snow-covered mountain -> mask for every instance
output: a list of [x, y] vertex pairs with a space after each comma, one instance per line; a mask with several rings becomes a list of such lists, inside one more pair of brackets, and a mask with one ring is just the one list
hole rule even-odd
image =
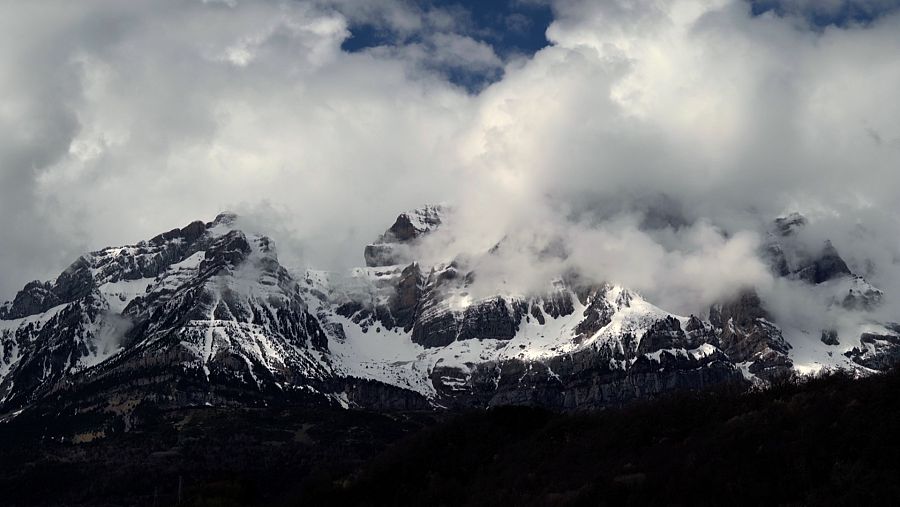
[[[133, 246], [106, 249], [80, 257], [53, 283], [31, 283], [3, 308], [1, 329], [3, 374], [0, 395], [4, 404], [13, 408], [56, 392], [93, 387], [120, 389], [122, 383], [146, 385], [161, 389], [160, 396], [189, 396], [201, 401], [230, 386], [254, 386], [257, 390], [314, 389], [315, 383], [331, 377], [331, 369], [324, 355], [327, 351], [327, 338], [300, 295], [295, 281], [279, 263], [268, 238], [246, 234], [232, 227], [233, 216], [223, 214], [210, 224], [197, 222]], [[203, 388], [179, 390], [174, 384], [198, 382]]]
[[75, 410], [128, 413], [147, 401], [164, 406], [298, 402], [379, 408], [478, 407], [502, 404], [533, 404], [565, 409], [602, 407], [682, 388], [694, 389], [722, 383], [753, 384], [796, 370], [842, 367], [863, 374], [888, 367], [900, 357], [900, 325], [869, 320], [866, 313], [880, 304], [882, 293], [852, 272], [830, 243], [811, 253], [791, 243], [791, 234], [806, 222], [798, 214], [775, 221], [764, 249], [776, 275], [812, 286], [834, 304], [860, 315], [860, 327], [812, 330], [781, 326], [755, 291], [745, 291], [732, 300], [713, 305], [707, 316], [673, 315], [625, 287], [564, 276], [537, 294], [501, 294], [475, 298], [468, 290], [476, 273], [457, 260], [426, 266], [415, 259], [416, 243], [441, 226], [447, 206], [429, 206], [402, 214], [380, 238], [363, 250], [367, 266], [345, 273], [314, 271], [291, 273], [280, 264], [271, 239], [241, 231], [236, 216], [224, 213], [209, 223], [195, 222], [132, 246], [108, 248], [80, 257], [53, 282], [31, 282], [0, 310], [0, 415], [47, 401]]

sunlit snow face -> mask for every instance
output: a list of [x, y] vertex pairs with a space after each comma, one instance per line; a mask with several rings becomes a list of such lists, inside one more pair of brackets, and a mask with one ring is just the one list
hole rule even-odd
[[[0, 291], [6, 300], [29, 278], [50, 277], [83, 251], [136, 241], [228, 208], [241, 212], [247, 225], [276, 237], [284, 263], [338, 270], [362, 263], [361, 249], [402, 211], [429, 202], [452, 202], [460, 212], [426, 253], [476, 257], [487, 293], [504, 283], [533, 288], [571, 268], [636, 287], [655, 302], [690, 311], [743, 284], [766, 288], [771, 282], [756, 253], [771, 218], [796, 209], [810, 216], [809, 242], [830, 238], [852, 267], [890, 294], [900, 292], [897, 188], [900, 129], [895, 92], [900, 81], [898, 16], [888, 1], [768, 2], [678, 0], [671, 2], [512, 2], [498, 17], [475, 4], [380, 2], [122, 2], [97, 0], [86, 2], [43, 2], [1, 6], [0, 83], [0, 120], [10, 134], [0, 141], [0, 271]], [[477, 258], [503, 240], [501, 259]], [[864, 21], [840, 14], [870, 12]], [[546, 255], [558, 247], [567, 255]]]

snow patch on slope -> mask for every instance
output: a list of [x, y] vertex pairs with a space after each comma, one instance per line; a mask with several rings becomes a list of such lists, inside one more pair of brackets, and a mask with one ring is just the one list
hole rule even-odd
[[[309, 270], [303, 277], [307, 290], [316, 297], [310, 298], [310, 308], [320, 318], [329, 334], [329, 346], [336, 369], [345, 375], [377, 381], [412, 390], [432, 399], [437, 394], [431, 379], [435, 366], [450, 367], [469, 373], [476, 364], [511, 360], [540, 361], [619, 339], [627, 332], [639, 340], [654, 323], [672, 315], [650, 304], [637, 294], [617, 286], [610, 287], [603, 296], [615, 310], [609, 323], [587, 340], [580, 343], [575, 340], [576, 328], [585, 318], [586, 307], [571, 290], [567, 292], [574, 309], [572, 313], [557, 318], [544, 314], [544, 325], [531, 316], [531, 306], [519, 323], [519, 330], [510, 340], [478, 339], [457, 340], [444, 347], [426, 348], [412, 342], [411, 333], [398, 328], [386, 329], [378, 323], [362, 326], [334, 312], [331, 300], [337, 293], [358, 292], [375, 289], [380, 280], [397, 276], [403, 266], [355, 269], [348, 279], [339, 274]], [[419, 318], [427, 319], [429, 315], [449, 311], [458, 313], [477, 303], [463, 287], [449, 287], [443, 294], [440, 302], [423, 313]], [[681, 353], [700, 359], [718, 350], [709, 345]], [[510, 305], [512, 300], [526, 300], [524, 296], [516, 294], [502, 294], [504, 301]], [[685, 325], [689, 318], [675, 316]]]
[[148, 288], [152, 286], [155, 281], [155, 278], [143, 278], [135, 280], [120, 280], [116, 282], [107, 282], [99, 287], [100, 292], [108, 304], [110, 311], [120, 315], [132, 300], [147, 293]]

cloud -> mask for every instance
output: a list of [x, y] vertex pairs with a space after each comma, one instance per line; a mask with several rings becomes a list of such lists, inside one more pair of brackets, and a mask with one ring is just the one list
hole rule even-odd
[[468, 102], [464, 92], [427, 73], [410, 79], [412, 65], [391, 55], [346, 54], [339, 47], [348, 34], [346, 19], [335, 10], [294, 2], [239, 2], [234, 5], [193, 2], [111, 2], [43, 3], [11, 8], [0, 16], [10, 43], [2, 44], [2, 120], [9, 135], [0, 142], [2, 161], [2, 292], [9, 296], [29, 278], [52, 276], [84, 250], [143, 239], [198, 218], [210, 218], [225, 208], [252, 209], [265, 200], [289, 208], [296, 219], [295, 229], [312, 244], [326, 244], [310, 262], [333, 268], [359, 262], [361, 245], [400, 208], [438, 197], [442, 176], [454, 163], [432, 161], [438, 145], [458, 128], [456, 121]]
[[[94, 0], [0, 7], [0, 116], [7, 136], [0, 141], [0, 273], [0, 292], [8, 297], [29, 278], [50, 277], [83, 250], [136, 241], [230, 207], [248, 216], [248, 222], [273, 231], [282, 259], [292, 265], [336, 269], [362, 264], [362, 247], [390, 224], [397, 212], [428, 202], [452, 202], [458, 212], [423, 248], [435, 260], [461, 254], [479, 269], [478, 290], [488, 293], [505, 281], [531, 291], [568, 269], [631, 286], [668, 309], [691, 314], [745, 285], [784, 295], [757, 255], [770, 220], [795, 209], [810, 217], [809, 244], [831, 239], [853, 269], [890, 293], [900, 294], [900, 206], [897, 201], [900, 116], [895, 96], [900, 82], [900, 16], [887, 12], [869, 24], [811, 29], [788, 16], [757, 15], [744, 0], [609, 1], [558, 0], [547, 36], [552, 44], [530, 57], [507, 58], [475, 34], [461, 11], [423, 8], [408, 2], [122, 2]], [[357, 24], [370, 24], [393, 33], [381, 46], [350, 53], [341, 48]], [[456, 67], [498, 79], [478, 93], [468, 92], [449, 81], [446, 69]]]
[[418, 253], [427, 263], [447, 261], [447, 252], [462, 252], [455, 259], [461, 270], [474, 272], [474, 282], [467, 290], [474, 298], [489, 297], [497, 293], [519, 295], [542, 294], [559, 278], [576, 275], [581, 282], [618, 284], [652, 297], [653, 303], [674, 312], [703, 314], [710, 305], [746, 288], [769, 288], [773, 278], [759, 256], [760, 238], [753, 232], [741, 232], [730, 237], [704, 220], [678, 230], [648, 231], [641, 228], [641, 217], [629, 214], [608, 218], [599, 223], [574, 222], [550, 212], [539, 221], [535, 215], [528, 221], [507, 223], [502, 238], [492, 246], [474, 240], [483, 230], [473, 233], [465, 218], [458, 222], [451, 216], [446, 226], [423, 240]]
[[[522, 66], [508, 68], [505, 78], [480, 94], [476, 115], [460, 144], [470, 191], [460, 196], [462, 216], [457, 248], [485, 249], [500, 238], [520, 245], [525, 261], [505, 257], [499, 264], [515, 266], [513, 273], [535, 272], [534, 229], [548, 223], [567, 243], [581, 270], [606, 280], [621, 280], [673, 309], [702, 312], [706, 304], [746, 284], [768, 289], [772, 281], [760, 269], [756, 247], [775, 216], [799, 209], [811, 218], [810, 243], [831, 239], [856, 271], [889, 291], [897, 289], [898, 211], [895, 197], [897, 148], [878, 139], [896, 137], [899, 131], [890, 90], [898, 81], [898, 17], [888, 17], [867, 28], [810, 31], [782, 18], [753, 16], [745, 2], [559, 2], [548, 35], [553, 44]], [[632, 228], [609, 228], [623, 214], [641, 215]], [[688, 276], [694, 266], [702, 266], [710, 276]], [[701, 229], [705, 244], [687, 241]], [[497, 278], [505, 284], [511, 275], [502, 272]], [[891, 134], [873, 136], [867, 129]]]

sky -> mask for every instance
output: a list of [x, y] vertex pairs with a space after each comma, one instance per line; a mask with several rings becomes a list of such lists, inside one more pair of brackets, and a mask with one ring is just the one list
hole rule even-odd
[[[883, 289], [900, 294], [900, 104], [900, 2], [892, 0], [518, 0], [483, 2], [372, 0], [145, 0], [19, 1], [0, 1], [0, 264], [0, 300], [10, 299], [30, 279], [52, 279], [83, 252], [136, 242], [228, 209], [242, 214], [247, 225], [275, 237], [284, 264], [341, 271], [362, 264], [362, 246], [378, 237], [401, 211], [436, 202], [451, 203], [455, 212], [444, 228], [424, 245], [422, 255], [438, 261], [452, 252], [478, 267], [485, 294], [502, 285], [535, 291], [562, 272], [573, 270], [633, 287], [668, 309], [691, 313], [748, 285], [776, 295], [777, 287], [758, 253], [773, 218], [798, 210], [810, 219], [801, 239], [814, 248], [829, 238], [855, 271]], [[500, 243], [499, 255], [484, 254]]]

